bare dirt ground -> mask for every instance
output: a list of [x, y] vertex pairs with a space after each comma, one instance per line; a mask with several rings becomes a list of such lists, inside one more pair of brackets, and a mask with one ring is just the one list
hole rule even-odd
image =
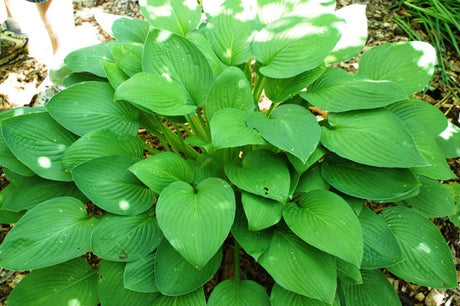
[[[49, 58], [49, 46], [43, 41], [44, 29], [36, 29], [32, 26], [30, 31], [37, 30], [41, 38], [33, 42], [31, 38], [30, 53], [21, 55], [13, 62], [0, 67], [0, 110], [18, 106], [27, 105], [32, 106], [35, 102], [41, 85], [47, 74], [47, 68], [46, 64]], [[89, 45], [111, 39], [98, 24], [94, 16], [96, 10], [113, 14], [141, 18], [137, 0], [74, 0], [74, 13], [76, 28], [76, 40], [81, 41], [81, 46]], [[407, 35], [390, 19], [395, 15], [404, 15], [404, 10], [399, 9], [385, 10], [397, 1], [387, 0], [338, 0], [339, 5], [347, 5], [353, 3], [367, 4], [366, 14], [368, 18], [369, 34], [366, 49], [387, 42], [408, 41]], [[451, 306], [460, 305], [460, 293], [459, 289], [447, 290], [438, 290], [415, 285], [407, 282], [387, 273], [388, 277], [398, 294], [403, 305], [426, 305], [430, 306], [439, 305]], [[445, 90], [440, 77], [436, 76], [433, 81], [431, 89], [423, 93], [417, 93], [419, 97], [441, 109], [454, 124], [459, 125], [460, 101], [449, 92]], [[444, 220], [434, 220], [448, 242], [457, 266], [457, 273], [460, 277], [460, 259], [459, 230], [449, 222]], [[24, 277], [23, 273], [0, 270], [0, 305], [3, 305], [12, 288]], [[248, 279], [255, 279], [270, 289], [272, 280], [263, 270], [257, 267], [249, 256], [243, 257], [241, 263]], [[233, 251], [227, 250], [223, 265], [216, 278], [210, 281], [206, 287], [209, 292], [218, 279], [227, 277], [227, 270], [232, 271]], [[460, 69], [460, 60], [454, 52], [449, 53], [450, 71], [451, 77], [459, 83]], [[460, 177], [460, 162], [457, 158], [449, 161], [452, 168], [456, 174]], [[344, 68], [351, 71], [355, 71], [357, 67], [356, 60], [340, 64]], [[0, 224], [0, 242], [10, 229], [10, 225]], [[0, 169], [0, 190], [8, 184]], [[421, 32], [422, 37], [427, 37]]]

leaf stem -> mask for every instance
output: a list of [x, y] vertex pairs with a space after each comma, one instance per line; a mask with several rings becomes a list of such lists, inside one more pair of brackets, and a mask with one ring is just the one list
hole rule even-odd
[[255, 101], [256, 106], [258, 109], [258, 103], [262, 93], [266, 79], [266, 77], [262, 75], [256, 75], [255, 81], [254, 90], [253, 96]]
[[234, 243], [234, 255], [235, 273], [235, 284], [237, 287], [237, 288], [239, 287], [240, 279], [240, 261], [239, 254], [240, 256], [239, 247], [240, 247], [239, 243], [238, 243], [235, 238]]

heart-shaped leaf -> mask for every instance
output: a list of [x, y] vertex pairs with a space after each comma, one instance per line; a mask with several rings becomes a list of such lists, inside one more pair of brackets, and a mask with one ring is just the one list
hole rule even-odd
[[144, 72], [152, 73], [175, 81], [181, 84], [185, 88], [195, 105], [200, 106], [206, 102], [210, 86], [213, 81], [213, 74], [207, 60], [197, 47], [191, 42], [185, 38], [171, 33], [154, 29], [148, 35], [144, 45], [143, 62], [142, 66]]
[[107, 83], [94, 81], [81, 83], [68, 88], [58, 93], [45, 105], [52, 117], [66, 128], [76, 134], [81, 136], [92, 131], [102, 129], [109, 129], [118, 132], [132, 135], [136, 135], [140, 124], [137, 122], [138, 110], [128, 103], [113, 103], [113, 97], [114, 92], [111, 85]]
[[93, 159], [87, 162], [81, 164], [73, 169], [72, 173], [75, 183], [84, 194], [99, 207], [111, 213], [122, 215], [134, 215], [143, 213], [153, 206], [155, 199], [155, 193], [139, 181], [135, 175], [127, 169], [140, 159], [126, 155], [111, 155]]
[[446, 158], [454, 158], [460, 156], [460, 129], [454, 124], [448, 121], [448, 125], [446, 129], [436, 137], [436, 142], [439, 147]]
[[157, 284], [156, 283], [154, 269], [154, 265], [156, 257], [156, 251], [146, 256], [144, 256], [137, 260], [132, 262], [128, 262], [125, 267], [123, 276], [124, 286], [125, 288], [133, 291], [142, 292], [158, 292]]
[[320, 129], [316, 117], [302, 106], [291, 104], [286, 104], [278, 107], [271, 113], [269, 118], [261, 112], [256, 112], [249, 115], [247, 123], [249, 127], [255, 128], [268, 142], [281, 149], [299, 158], [302, 162], [306, 162], [308, 158], [316, 148], [320, 139]]
[[156, 206], [158, 222], [166, 238], [175, 249], [189, 262], [196, 268], [203, 268], [219, 249], [227, 236], [233, 223], [235, 212], [235, 197], [231, 186], [226, 182], [217, 178], [209, 178], [202, 181], [195, 187], [183, 181], [173, 182], [162, 190]]
[[14, 289], [10, 294], [7, 301], [8, 305], [21, 305], [25, 306], [58, 304], [61, 305], [70, 305], [77, 301], [83, 305], [95, 305], [99, 302], [97, 290], [97, 273], [88, 264], [83, 258], [77, 258], [70, 261], [57, 265], [46, 268], [34, 270], [23, 279]]
[[225, 173], [231, 182], [241, 189], [254, 194], [281, 202], [285, 202], [288, 196], [290, 184], [290, 178], [289, 171], [285, 163], [280, 156], [266, 150], [256, 150], [248, 153], [243, 159], [241, 167], [234, 164], [228, 164], [225, 168]]
[[273, 22], [257, 33], [254, 39], [252, 47], [257, 60], [262, 64], [260, 71], [263, 75], [273, 78], [289, 78], [316, 67], [320, 65], [339, 40], [340, 36], [338, 29], [341, 19], [332, 14], [323, 14], [313, 18], [309, 18], [293, 16], [282, 18]]
[[216, 79], [210, 89], [206, 105], [206, 115], [209, 120], [211, 120], [214, 114], [218, 111], [225, 108], [232, 108], [241, 110], [247, 113], [253, 111], [255, 106], [251, 85], [242, 70], [236, 67], [227, 67]]
[[[115, 89], [130, 77], [125, 73], [123, 71], [116, 63], [104, 62], [103, 65], [104, 70], [107, 76], [107, 78], [112, 87]], [[66, 78], [66, 82], [67, 80], [69, 78]], [[66, 86], [69, 87], [71, 86]]]
[[187, 34], [186, 38], [190, 41], [195, 44], [207, 60], [214, 75], [214, 76], [218, 76], [221, 72], [227, 68], [227, 67], [219, 58], [214, 51], [211, 44], [203, 32], [198, 31], [194, 31]]
[[178, 82], [170, 78], [152, 74], [152, 73], [141, 72], [136, 74], [118, 87], [115, 93], [114, 100], [125, 100], [137, 106], [143, 107], [161, 115], [174, 116], [186, 115], [195, 111], [196, 107], [188, 96], [183, 86]]
[[[438, 288], [457, 288], [457, 276], [455, 267], [450, 250], [446, 242], [436, 226], [431, 221], [420, 214], [408, 208], [402, 207], [389, 207], [383, 211], [381, 215], [384, 221], [389, 225], [395, 236], [400, 246], [404, 260], [387, 268], [390, 272], [410, 282], [424, 286]], [[415, 230], [413, 224], [417, 224], [417, 228]]]
[[369, 199], [378, 202], [390, 202], [414, 196], [419, 190], [419, 183], [411, 171], [407, 169], [389, 168], [379, 168], [367, 166], [355, 163], [339, 158], [329, 158], [321, 165], [321, 172], [324, 179], [335, 188], [340, 191], [351, 196], [364, 199]]
[[385, 305], [401, 305], [399, 298], [391, 284], [385, 276], [379, 270], [363, 270], [361, 271], [363, 283], [359, 285], [353, 285], [341, 284], [341, 285], [346, 305], [370, 305], [374, 306]]
[[397, 241], [390, 228], [380, 217], [367, 207], [364, 207], [359, 215], [359, 219], [363, 233], [364, 243], [364, 253], [361, 268], [366, 269], [375, 269], [388, 267], [397, 263], [403, 260], [401, 251]]
[[72, 181], [70, 173], [64, 170], [61, 161], [62, 156], [69, 145], [75, 141], [77, 137], [62, 127], [46, 113], [33, 113], [15, 117], [2, 121], [2, 130], [5, 141], [12, 153], [24, 164], [41, 177], [52, 180], [67, 181]]
[[94, 219], [90, 219], [87, 214], [84, 206], [79, 200], [69, 197], [59, 197], [41, 203], [30, 210], [17, 222], [15, 226], [7, 235], [0, 246], [0, 266], [6, 269], [13, 270], [22, 270], [37, 269], [50, 266], [61, 263], [80, 256], [86, 253], [90, 247], [90, 236], [94, 226]]
[[265, 141], [255, 129], [247, 126], [247, 122], [248, 114], [242, 110], [231, 108], [225, 108], [227, 109], [222, 109], [216, 112], [210, 122], [211, 135], [213, 147], [217, 149], [242, 146], [250, 144], [265, 144]]
[[221, 263], [223, 255], [222, 251], [220, 250], [215, 254], [205, 266], [198, 270], [179, 254], [169, 243], [165, 238], [158, 247], [155, 264], [155, 275], [158, 288], [162, 294], [170, 296], [176, 296], [188, 294], [203, 286], [215, 274]]
[[70, 145], [64, 153], [62, 157], [62, 163], [65, 168], [71, 170], [77, 166], [85, 162], [95, 158], [111, 155], [127, 155], [136, 157], [140, 160], [144, 153], [143, 143], [139, 138], [126, 134], [119, 133], [109, 130], [96, 130], [85, 135]]
[[251, 305], [270, 306], [270, 300], [264, 288], [259, 284], [250, 280], [245, 280], [236, 282], [228, 279], [218, 284], [212, 291], [208, 301], [208, 306], [231, 305], [240, 306]]
[[180, 156], [171, 152], [162, 152], [146, 159], [140, 161], [132, 165], [129, 169], [134, 174], [147, 186], [158, 194], [160, 194], [165, 187], [174, 182], [179, 181], [183, 181], [187, 183], [191, 183], [194, 176], [192, 169], [188, 163]]
[[397, 116], [385, 109], [375, 109], [377, 110], [355, 111], [340, 113], [331, 113], [328, 117], [329, 127], [322, 127], [321, 134], [321, 142], [326, 148], [344, 158], [352, 160], [358, 163], [379, 167], [395, 167], [404, 168], [420, 166], [425, 166], [428, 164], [421, 155], [411, 135], [406, 129]]
[[94, 253], [101, 258], [113, 261], [117, 261], [128, 262], [137, 260], [151, 253], [159, 244], [163, 237], [155, 218], [146, 214], [142, 215], [128, 216], [121, 216], [106, 214], [98, 223], [94, 229], [91, 238], [91, 248]]
[[378, 108], [407, 98], [407, 95], [404, 89], [394, 82], [386, 80], [379, 81], [368, 79], [359, 74], [351, 74], [340, 68], [331, 67], [326, 70], [317, 81], [310, 86], [307, 91], [300, 93], [300, 96], [315, 106], [331, 112], [341, 112], [353, 110]]
[[153, 27], [166, 30], [178, 34], [185, 35], [197, 27], [201, 19], [201, 8], [197, 2], [184, 0], [180, 1], [170, 0], [141, 0], [140, 4], [141, 12], [146, 19]]
[[283, 203], [282, 203], [246, 192], [242, 192], [241, 199], [245, 214], [248, 220], [248, 229], [251, 231], [259, 231], [267, 228], [278, 223], [281, 219], [283, 214], [282, 212], [284, 207]]
[[334, 299], [337, 285], [337, 278], [335, 261], [334, 257], [323, 252], [307, 244], [291, 233], [285, 233], [275, 230], [270, 246], [260, 257], [258, 261], [279, 285], [290, 291], [331, 304]]
[[291, 202], [286, 205], [283, 214], [286, 223], [296, 235], [309, 244], [323, 251], [338, 257], [359, 267], [363, 256], [363, 241], [361, 227], [358, 219], [350, 207], [347, 202], [332, 192], [321, 190], [314, 190], [305, 194], [299, 199], [298, 203]]
[[434, 47], [425, 42], [417, 41], [409, 42], [387, 43], [372, 48], [363, 54], [359, 62], [359, 71], [374, 80], [390, 80], [397, 83], [405, 89], [408, 95], [423, 89], [430, 80], [433, 74], [436, 61], [436, 53]]
[[99, 281], [97, 285], [100, 305], [131, 305], [148, 306], [152, 305], [152, 302], [156, 300], [159, 295], [157, 292], [151, 293], [138, 292], [126, 289], [123, 283], [123, 275], [125, 267], [125, 263], [102, 260], [101, 261], [98, 272]]

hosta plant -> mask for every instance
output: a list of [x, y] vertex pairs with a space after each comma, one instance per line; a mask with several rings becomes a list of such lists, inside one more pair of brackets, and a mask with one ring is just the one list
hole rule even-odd
[[[0, 193], [1, 222], [15, 224], [0, 246], [0, 268], [17, 271], [32, 270], [10, 294], [7, 305], [284, 305], [398, 305], [400, 301], [381, 269], [415, 284], [438, 288], [457, 287], [455, 265], [445, 240], [430, 219], [457, 214], [452, 196], [440, 181], [455, 177], [445, 159], [457, 138], [449, 138], [447, 131], [456, 131], [438, 109], [410, 95], [424, 88], [433, 74], [436, 56], [432, 46], [421, 42], [382, 44], [363, 53], [356, 74], [333, 65], [361, 53], [367, 34], [364, 6], [356, 5], [336, 9], [334, 0], [236, 0], [218, 1], [146, 0], [139, 3], [146, 20], [116, 19], [111, 30], [116, 40], [71, 52], [64, 61], [73, 72], [65, 81], [67, 87], [52, 98], [45, 107], [14, 109], [0, 113], [0, 163], [11, 184]], [[221, 279], [208, 295], [203, 288], [223, 263], [223, 246], [233, 242], [235, 269], [232, 279]], [[255, 280], [244, 279], [239, 262], [241, 254], [252, 257], [274, 280], [272, 288], [265, 288]]]

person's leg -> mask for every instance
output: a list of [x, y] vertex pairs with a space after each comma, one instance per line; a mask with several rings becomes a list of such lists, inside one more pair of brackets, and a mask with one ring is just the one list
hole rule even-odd
[[[48, 33], [50, 38], [53, 50], [53, 54], [62, 57], [67, 54], [63, 54], [70, 49], [69, 45], [72, 39], [74, 27], [73, 6], [72, 0], [49, 0], [44, 2], [36, 3], [38, 11]], [[37, 2], [37, 0], [32, 0], [32, 2]]]

